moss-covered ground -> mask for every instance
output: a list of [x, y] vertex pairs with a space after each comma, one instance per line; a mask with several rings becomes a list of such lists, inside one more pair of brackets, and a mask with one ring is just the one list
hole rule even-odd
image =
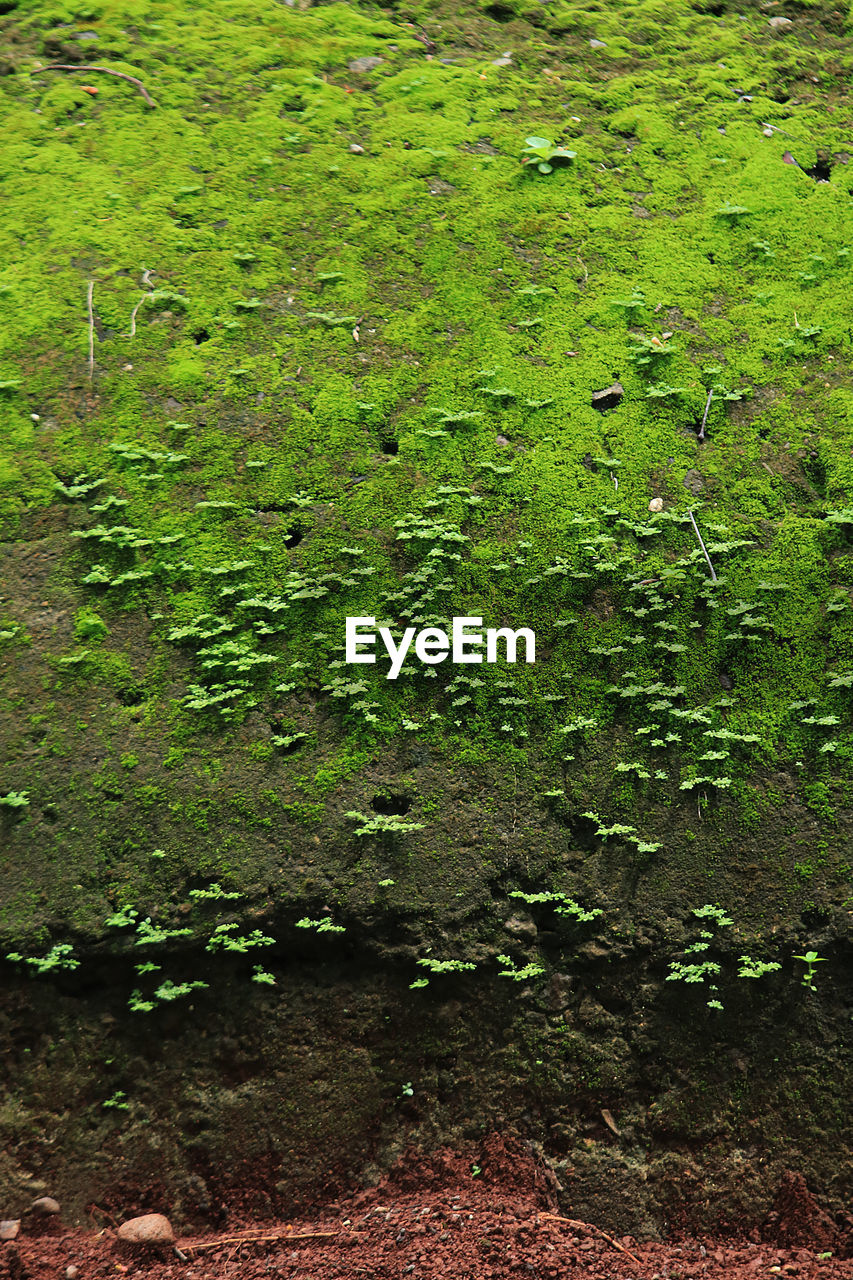
[[[10, 1083], [3, 1128], [14, 1149], [3, 1184], [22, 1196], [49, 1116], [83, 1107], [56, 1151], [93, 1150], [72, 1190], [85, 1200], [102, 1144], [142, 1163], [209, 1174], [242, 1133], [255, 1160], [267, 1131], [282, 1196], [318, 1183], [315, 1157], [346, 1141], [349, 1169], [411, 1126], [436, 1139], [488, 1121], [530, 1124], [554, 1159], [583, 1147], [588, 1194], [617, 1168], [629, 1200], [649, 1177], [638, 1152], [681, 1145], [677, 1175], [706, 1141], [720, 1196], [737, 1181], [731, 1150], [746, 1148], [758, 1200], [768, 1187], [759, 1152], [786, 1137], [822, 1187], [841, 1197], [851, 1172], [828, 1163], [848, 1124], [840, 1107], [851, 1069], [836, 1042], [849, 1022], [853, 728], [853, 423], [851, 46], [844, 12], [811, 0], [673, 3], [326, 4], [12, 0], [1, 5], [0, 450], [2, 724], [0, 934], [9, 998]], [[536, 632], [536, 663], [387, 667], [345, 663], [345, 618], [371, 615], [398, 635], [461, 615]], [[142, 1062], [151, 1035], [174, 1039], [169, 1071], [204, 1075], [214, 1137]], [[263, 1052], [219, 1071], [196, 1031], [271, 1024]], [[677, 1219], [664, 1160], [638, 1217], [606, 1210], [632, 1227]], [[632, 1109], [628, 1155], [612, 1156], [596, 1116], [621, 1099]], [[316, 1040], [322, 1064], [270, 1087], [271, 1062]], [[530, 139], [574, 155], [522, 164]], [[817, 1090], [821, 1051], [832, 1056], [836, 1085]], [[85, 1066], [91, 1088], [74, 1103], [73, 1078]], [[116, 1043], [101, 1063], [99, 1019]], [[424, 1104], [404, 1101], [417, 1071]], [[359, 1044], [345, 1072], [331, 1064]]]

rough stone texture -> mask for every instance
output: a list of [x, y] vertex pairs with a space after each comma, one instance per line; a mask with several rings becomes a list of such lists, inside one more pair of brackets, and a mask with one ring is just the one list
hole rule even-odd
[[122, 1223], [117, 1230], [118, 1239], [126, 1243], [143, 1246], [167, 1246], [175, 1243], [175, 1236], [169, 1219], [162, 1214], [152, 1213], [139, 1216]]

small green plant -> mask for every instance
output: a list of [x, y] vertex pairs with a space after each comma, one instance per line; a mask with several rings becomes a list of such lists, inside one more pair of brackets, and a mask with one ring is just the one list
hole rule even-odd
[[302, 928], [313, 928], [319, 933], [341, 933], [345, 932], [345, 926], [335, 925], [330, 915], [315, 920], [305, 917], [296, 922], [295, 927]]
[[195, 889], [189, 891], [189, 896], [197, 900], [202, 901], [238, 900], [244, 895], [238, 892], [230, 892], [223, 890], [220, 884], [216, 883], [212, 883], [207, 889]]
[[819, 956], [817, 952], [810, 950], [801, 955], [795, 955], [793, 958], [802, 962], [807, 966], [806, 971], [802, 977], [801, 984], [809, 989], [813, 992], [817, 992], [814, 983], [814, 978], [817, 964], [828, 961], [827, 959]]
[[576, 158], [577, 152], [556, 146], [551, 140], [539, 137], [533, 136], [525, 139], [526, 144], [522, 153], [522, 165], [527, 166], [534, 165], [541, 174], [550, 174], [554, 168], [554, 161], [561, 163], [568, 163]]
[[527, 981], [545, 973], [544, 967], [532, 962], [520, 968], [516, 966], [509, 956], [501, 954], [496, 957], [498, 963], [505, 967], [499, 971], [499, 976], [506, 977], [518, 982]]
[[21, 963], [32, 966], [38, 974], [51, 972], [55, 970], [67, 970], [72, 971], [80, 967], [80, 962], [73, 957], [73, 946], [67, 942], [54, 945], [44, 957], [26, 957], [16, 952], [8, 953], [5, 958], [12, 962]]
[[731, 226], [737, 225], [745, 218], [751, 215], [753, 211], [745, 206], [734, 204], [727, 200], [715, 210], [714, 217], [719, 219]]
[[266, 970], [260, 965], [254, 965], [251, 980], [256, 983], [266, 985], [276, 985], [276, 980], [273, 974]]
[[780, 969], [781, 965], [777, 962], [769, 962], [755, 959], [745, 954], [740, 956], [740, 967], [738, 971], [738, 977], [749, 979], [758, 979], [766, 974]]
[[244, 953], [256, 947], [274, 945], [274, 939], [264, 935], [257, 928], [245, 936], [234, 933], [238, 928], [237, 923], [218, 924], [204, 949], [208, 952], [222, 951]]
[[0, 797], [0, 807], [10, 810], [16, 810], [25, 808], [29, 806], [29, 792], [17, 792], [11, 791]]
[[424, 824], [403, 822], [398, 816], [381, 814], [367, 815], [357, 811], [350, 811], [344, 816], [360, 824], [353, 834], [357, 837], [384, 836], [394, 836], [406, 834], [422, 829]]
[[129, 1104], [125, 1101], [127, 1094], [123, 1091], [118, 1091], [113, 1094], [111, 1098], [104, 1100], [101, 1105], [103, 1109], [112, 1109], [125, 1111], [129, 1110]]

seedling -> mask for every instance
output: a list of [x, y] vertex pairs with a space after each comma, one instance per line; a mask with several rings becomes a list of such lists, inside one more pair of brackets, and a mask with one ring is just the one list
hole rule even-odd
[[534, 136], [526, 138], [526, 144], [522, 154], [522, 166], [534, 165], [541, 174], [550, 174], [554, 168], [554, 161], [561, 163], [568, 163], [576, 158], [577, 152], [556, 146], [551, 140]]
[[803, 962], [807, 966], [806, 971], [802, 977], [801, 984], [814, 992], [816, 991], [814, 980], [816, 965], [823, 962], [827, 962], [825, 958], [819, 956], [817, 952], [810, 950], [802, 955], [796, 955], [792, 958]]

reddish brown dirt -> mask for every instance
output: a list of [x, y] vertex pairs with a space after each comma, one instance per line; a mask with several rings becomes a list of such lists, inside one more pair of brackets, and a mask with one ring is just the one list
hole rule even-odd
[[752, 1239], [717, 1241], [690, 1237], [667, 1243], [641, 1243], [629, 1237], [614, 1238], [594, 1225], [574, 1221], [555, 1209], [553, 1180], [522, 1147], [493, 1136], [484, 1143], [473, 1170], [470, 1157], [447, 1152], [431, 1157], [408, 1157], [378, 1186], [325, 1207], [315, 1215], [278, 1223], [239, 1223], [217, 1233], [179, 1238], [177, 1249], [143, 1249], [119, 1243], [113, 1228], [65, 1231], [60, 1226], [23, 1222], [19, 1238], [0, 1247], [0, 1280], [65, 1280], [69, 1266], [72, 1280], [141, 1277], [150, 1280], [265, 1280], [272, 1275], [302, 1280], [508, 1280], [531, 1276], [532, 1280], [759, 1280], [775, 1276], [830, 1280], [853, 1275], [853, 1238], [816, 1205], [800, 1175], [787, 1174], [762, 1230], [752, 1229]]

